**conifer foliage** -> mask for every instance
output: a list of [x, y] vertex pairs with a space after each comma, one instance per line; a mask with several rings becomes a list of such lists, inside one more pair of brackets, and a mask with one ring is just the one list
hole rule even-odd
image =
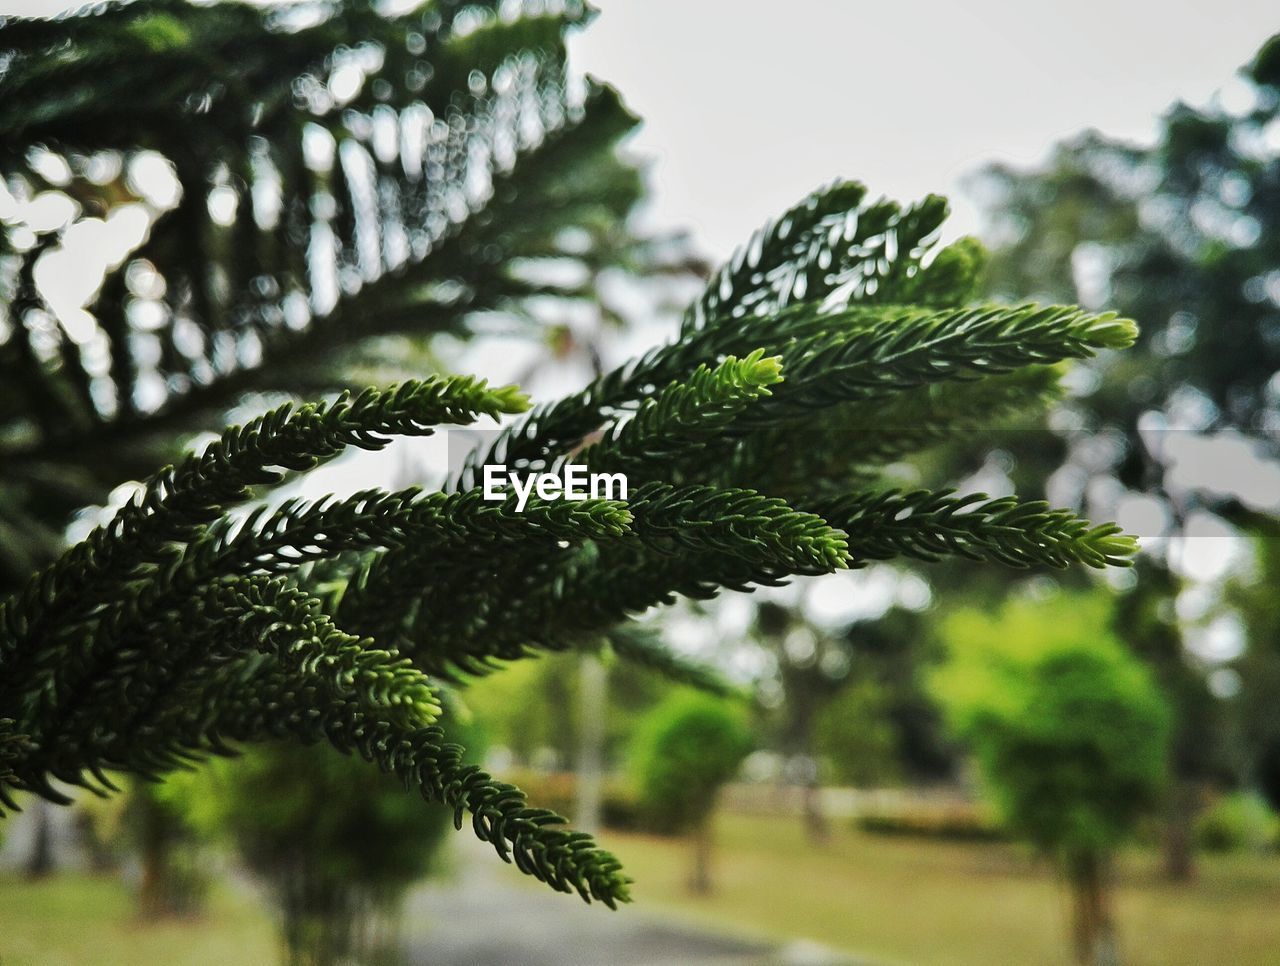
[[[612, 906], [627, 899], [627, 879], [614, 858], [512, 787], [469, 765], [441, 729], [441, 688], [543, 650], [606, 646], [674, 676], [706, 683], [706, 673], [624, 626], [629, 617], [682, 596], [703, 598], [903, 555], [927, 559], [954, 555], [1018, 566], [1125, 565], [1135, 546], [1112, 525], [1095, 526], [1037, 503], [876, 490], [876, 467], [994, 411], [1042, 399], [1057, 363], [1132, 342], [1132, 322], [1064, 307], [968, 306], [982, 258], [971, 241], [932, 251], [947, 206], [936, 196], [910, 207], [869, 199], [861, 185], [844, 181], [817, 192], [762, 229], [710, 282], [674, 339], [565, 398], [532, 408], [518, 390], [466, 377], [418, 379], [313, 405], [282, 406], [150, 477], [134, 502], [0, 603], [0, 799], [11, 809], [20, 790], [63, 801], [55, 781], [111, 791], [114, 771], [158, 776], [189, 761], [267, 739], [333, 743], [450, 808], [501, 855], [552, 887]], [[326, 269], [295, 260], [317, 246], [289, 233], [289, 190], [275, 235], [253, 218], [253, 245], [189, 249], [207, 230], [203, 198], [182, 227], [152, 233], [146, 257], [174, 272], [172, 317], [265, 345], [321, 338], [332, 318], [358, 324], [349, 311], [363, 287], [387, 286], [391, 320], [398, 296], [465, 270], [438, 253], [471, 229], [465, 195], [453, 222], [449, 167], [472, 149], [473, 124], [456, 99], [429, 109], [443, 121], [440, 162], [370, 180], [388, 205], [411, 182], [423, 220], [396, 266], [365, 261], [408, 222], [401, 216], [363, 219], [331, 232], [339, 297], [299, 328], [273, 327], [271, 302], [296, 290], [312, 309]], [[44, 144], [123, 136], [111, 118], [77, 116], [75, 44], [107, 23], [120, 33], [120, 56], [145, 49], [159, 71], [171, 46], [197, 37], [209, 9], [150, 3], [54, 24], [16, 22], [0, 31], [10, 57], [0, 82], [16, 92], [49, 76], [67, 92], [60, 113], [4, 116], [0, 124]], [[377, 492], [242, 512], [266, 488], [352, 448], [377, 449], [392, 438], [521, 413], [440, 492]], [[278, 33], [280, 57], [301, 57], [350, 29], [400, 31], [384, 49], [419, 51], [394, 68], [409, 77], [427, 48], [439, 54], [424, 90], [458, 67], [504, 47], [500, 33], [546, 27], [558, 43], [566, 13], [486, 20], [481, 8], [438, 2], [407, 26], [352, 5], [316, 26], [285, 29], [247, 8], [233, 15]], [[477, 486], [484, 463], [554, 473], [570, 462], [630, 475], [628, 500], [484, 502]], [[300, 131], [262, 128], [302, 85], [248, 117], [223, 111], [229, 141], [261, 145], [223, 156], [249, 185], [268, 162], [288, 186], [308, 176], [289, 163]], [[92, 386], [74, 406], [105, 425], [130, 418], [127, 397], [104, 406]], [[75, 360], [14, 367], [47, 386]], [[172, 381], [172, 408], [203, 391], [195, 378]], [[60, 424], [64, 414], [36, 409], [38, 392], [8, 403]], [[69, 37], [62, 72], [30, 53], [59, 46]], [[209, 178], [176, 165], [185, 191], [195, 197]], [[43, 343], [8, 335], [6, 360]], [[562, 123], [586, 123], [583, 105], [560, 104]], [[31, 290], [18, 286], [8, 314], [22, 319]], [[229, 77], [215, 100], [258, 83]], [[531, 80], [525, 91], [548, 113], [547, 92]], [[158, 106], [148, 117], [159, 138], [170, 120]], [[439, 43], [450, 15], [473, 20]], [[490, 185], [489, 226], [503, 196]], [[139, 79], [135, 103], [145, 107], [151, 88]], [[376, 149], [360, 163], [391, 166]], [[466, 267], [504, 278], [500, 265]], [[375, 99], [348, 109], [379, 112]], [[263, 84], [279, 66], [262, 61]], [[460, 117], [464, 141], [449, 140]], [[875, 439], [849, 430], [874, 425]]]
[[[566, 69], [565, 34], [588, 17], [581, 2], [462, 3], [439, 0], [391, 17], [364, 0], [274, 5], [137, 0], [99, 5], [52, 20], [0, 19], [0, 300], [0, 586], [7, 592], [56, 552], [60, 525], [80, 506], [103, 502], [111, 489], [174, 459], [174, 437], [219, 426], [222, 413], [245, 393], [308, 393], [363, 387], [371, 372], [418, 373], [396, 359], [406, 338], [437, 332], [464, 334], [482, 313], [526, 316], [532, 302], [582, 297], [583, 285], [561, 270], [555, 282], [520, 269], [545, 260], [577, 263], [583, 277], [609, 266], [630, 270], [653, 254], [620, 227], [642, 190], [638, 172], [613, 149], [636, 122], [609, 87], [574, 81]], [[105, 246], [119, 261], [96, 286], [93, 265], [77, 263], [70, 237], [137, 240], [134, 247]], [[47, 300], [52, 275], [74, 280], [57, 305]]]

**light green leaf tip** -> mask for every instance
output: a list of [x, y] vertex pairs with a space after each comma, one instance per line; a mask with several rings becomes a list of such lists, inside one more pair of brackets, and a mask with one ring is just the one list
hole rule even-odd
[[1118, 316], [1114, 313], [1105, 313], [1095, 317], [1086, 332], [1090, 344], [1100, 348], [1121, 349], [1128, 348], [1135, 343], [1139, 333], [1139, 327], [1134, 320]]

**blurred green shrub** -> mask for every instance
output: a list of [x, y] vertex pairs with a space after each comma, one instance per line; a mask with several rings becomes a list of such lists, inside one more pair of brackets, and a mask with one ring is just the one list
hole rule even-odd
[[1034, 844], [1059, 863], [1073, 888], [1076, 956], [1083, 963], [1113, 962], [1116, 954], [1109, 897], [1108, 863], [1114, 849], [1133, 834], [1141, 817], [1157, 803], [1166, 783], [1171, 720], [1168, 705], [1145, 666], [1112, 635], [1111, 602], [1101, 595], [1073, 594], [1045, 603], [1015, 600], [994, 616], [969, 609], [956, 614], [944, 624], [947, 657], [930, 682], [951, 726], [973, 752], [990, 793], [1010, 831]]
[[724, 698], [701, 692], [677, 692], [653, 709], [641, 722], [632, 743], [632, 764], [638, 797], [638, 816], [646, 829], [664, 834], [692, 833], [694, 849], [688, 887], [693, 893], [711, 892], [711, 819], [721, 787], [735, 775], [754, 744], [743, 707]]
[[190, 812], [192, 821], [231, 840], [249, 869], [268, 886], [278, 906], [283, 940], [289, 962], [315, 964], [370, 961], [394, 951], [400, 902], [409, 886], [433, 869], [452, 818], [452, 811], [406, 794], [402, 782], [393, 776], [371, 770], [359, 757], [343, 755], [327, 745], [297, 746], [270, 743], [249, 749], [237, 761], [216, 760], [207, 771], [203, 796]]
[[693, 831], [708, 820], [721, 787], [734, 776], [753, 744], [743, 710], [726, 700], [708, 694], [680, 692], [661, 703], [643, 719], [632, 743], [632, 764], [640, 814], [647, 829], [668, 835]]
[[881, 805], [862, 810], [855, 820], [856, 827], [869, 833], [957, 841], [996, 841], [1008, 839], [1008, 833], [990, 809], [979, 804], [960, 801], [938, 802], [916, 802], [899, 803], [892, 806]]
[[1237, 792], [1220, 797], [1198, 817], [1195, 828], [1196, 844], [1202, 849], [1215, 852], [1260, 852], [1280, 848], [1280, 818], [1260, 795], [1250, 792]]
[[955, 731], [969, 744], [1000, 813], [1012, 830], [1052, 853], [1066, 855], [1108, 850], [1130, 835], [1140, 817], [1154, 804], [1163, 786], [1170, 719], [1167, 705], [1144, 666], [1108, 632], [1109, 601], [1102, 597], [1071, 595], [1046, 605], [1022, 601], [1011, 602], [995, 617], [974, 611], [957, 612], [944, 626], [949, 656], [932, 677], [932, 688]]

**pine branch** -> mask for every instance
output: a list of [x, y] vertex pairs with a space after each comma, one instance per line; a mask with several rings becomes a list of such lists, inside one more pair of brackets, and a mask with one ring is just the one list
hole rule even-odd
[[850, 330], [842, 330], [842, 316], [828, 318], [829, 334], [801, 343], [783, 355], [787, 382], [751, 414], [762, 422], [779, 414], [800, 414], [830, 405], [887, 395], [932, 383], [1009, 372], [1027, 365], [1052, 363], [1071, 358], [1087, 358], [1099, 349], [1123, 348], [1132, 344], [1137, 332], [1135, 324], [1112, 313], [1094, 314], [1067, 307], [1009, 306], [998, 306], [933, 313], [904, 312], [867, 325], [858, 317]]
[[10, 811], [18, 811], [18, 805], [10, 793], [10, 789], [16, 786], [16, 777], [15, 766], [30, 753], [29, 740], [26, 735], [16, 732], [16, 722], [10, 718], [0, 718], [0, 818], [4, 817], [6, 809]]
[[[454, 553], [478, 551], [500, 557], [523, 542], [611, 536], [624, 532], [630, 516], [621, 504], [601, 501], [579, 504], [538, 504], [517, 515], [508, 506], [483, 503], [479, 493], [420, 496], [415, 489], [395, 494], [362, 493], [347, 500], [309, 505], [295, 501], [286, 504], [259, 526], [254, 515], [232, 534], [232, 524], [225, 520], [182, 551], [172, 566], [158, 573], [83, 632], [41, 694], [31, 718], [62, 720], [85, 708], [100, 708], [114, 700], [112, 690], [137, 676], [146, 678], [145, 686], [134, 686], [130, 700], [149, 709], [138, 688], [150, 688], [152, 696], [166, 694], [176, 677], [231, 660], [218, 635], [210, 637], [202, 631], [202, 621], [217, 622], [224, 607], [214, 606], [208, 595], [263, 594], [261, 580], [227, 583], [228, 579], [257, 571], [286, 572], [307, 561], [326, 560], [379, 546], [432, 547], [431, 560], [447, 568]], [[360, 627], [365, 639], [346, 642], [357, 649], [372, 647], [367, 636], [399, 621], [398, 601], [384, 592], [368, 594], [362, 585], [354, 591], [343, 612], [354, 610], [353, 601], [367, 598], [370, 615]], [[257, 604], [258, 609], [302, 606], [286, 598], [283, 586], [271, 585], [269, 602]], [[183, 612], [184, 627], [174, 629], [167, 620], [176, 611]], [[406, 684], [403, 699], [412, 704], [420, 700]], [[386, 651], [370, 651], [372, 661], [389, 657]], [[76, 690], [87, 686], [92, 693], [75, 697]], [[402, 565], [395, 572], [403, 580], [409, 573]], [[202, 641], [197, 656], [191, 649], [193, 641]], [[388, 609], [398, 620], [385, 621]], [[387, 684], [399, 688], [394, 675]]]
[[[396, 774], [427, 799], [455, 809], [455, 827], [461, 829], [464, 812], [472, 815], [472, 829], [479, 839], [493, 846], [501, 858], [560, 892], [577, 892], [586, 902], [599, 901], [612, 908], [629, 900], [628, 880], [615, 857], [599, 848], [588, 834], [567, 828], [562, 817], [546, 809], [530, 807], [525, 794], [513, 785], [495, 780], [476, 766], [464, 763], [462, 747], [443, 741], [444, 732], [433, 728], [404, 731], [383, 721], [371, 720], [349, 704], [341, 707], [342, 728], [310, 729], [313, 741], [325, 736], [338, 747], [351, 749], [389, 773]], [[309, 694], [296, 703], [306, 710], [315, 701]], [[288, 693], [279, 697], [283, 706], [292, 695]]]
[[[394, 331], [460, 330], [469, 311], [497, 307], [520, 293], [504, 282], [502, 265], [523, 253], [516, 235], [488, 224], [517, 192], [536, 214], [527, 221], [548, 236], [571, 226], [582, 210], [537, 203], [545, 186], [526, 181], [526, 162], [543, 154], [564, 157], [566, 140], [610, 167], [630, 170], [608, 152], [634, 121], [608, 92], [588, 88], [585, 103], [567, 91], [564, 34], [590, 16], [583, 4], [572, 0], [551, 13], [539, 2], [496, 10], [487, 4], [467, 4], [467, 31], [449, 33], [456, 5], [436, 3], [389, 18], [365, 3], [333, 3], [313, 11], [318, 21], [299, 29], [282, 11], [137, 0], [47, 21], [0, 17], [0, 127], [12, 156], [0, 148], [0, 166], [22, 182], [39, 184], [39, 172], [26, 161], [31, 150], [87, 158], [114, 148], [127, 161], [143, 147], [171, 161], [184, 190], [176, 208], [160, 217], [130, 263], [148, 266], [162, 279], [165, 324], [156, 333], [138, 332], [129, 319], [122, 271], [110, 275], [91, 311], [110, 344], [111, 376], [89, 375], [78, 347], [63, 337], [55, 390], [89, 401], [75, 419], [54, 420], [43, 435], [2, 449], [12, 460], [64, 459], [71, 445], [95, 446], [103, 457], [103, 493], [129, 477], [111, 470], [110, 444], [216, 413], [249, 388], [294, 389], [289, 377], [305, 357], [332, 361], [335, 347]], [[353, 60], [352, 37], [381, 52], [381, 65], [361, 67], [362, 86], [347, 103], [333, 103], [325, 82]], [[169, 387], [159, 414], [138, 408], [139, 376], [154, 368], [135, 359], [135, 344], [157, 345], [162, 360], [150, 384]], [[92, 210], [121, 200], [86, 180], [73, 162], [73, 182], [61, 189]], [[333, 165], [307, 160], [302, 131], [326, 129], [339, 147]], [[393, 115], [406, 134], [419, 129], [423, 143], [405, 137], [390, 158], [386, 141], [371, 133]], [[229, 227], [210, 219], [211, 192], [236, 196], [235, 221]], [[334, 238], [335, 266], [359, 269], [362, 280], [332, 276], [321, 238]], [[636, 190], [607, 200], [628, 210], [636, 199]], [[405, 268], [429, 262], [428, 279]], [[415, 129], [426, 107], [436, 123]], [[192, 326], [199, 330], [203, 349], [190, 347]], [[473, 91], [476, 73], [485, 76], [486, 91]], [[0, 352], [0, 383], [11, 373]], [[374, 244], [379, 258], [358, 260]]]
[[752, 586], [777, 584], [786, 576], [830, 573], [847, 565], [845, 535], [814, 514], [798, 511], [780, 500], [749, 491], [690, 485], [647, 484], [629, 497], [634, 537], [605, 545], [590, 545], [534, 566], [503, 570], [481, 583], [465, 580], [440, 587], [423, 601], [413, 639], [402, 648], [431, 675], [487, 674], [501, 661], [520, 659], [535, 650], [562, 650], [587, 641], [652, 606], [671, 603], [679, 595], [700, 599], [714, 596], [721, 588], [746, 590]]
[[845, 567], [848, 559], [845, 535], [816, 514], [795, 510], [783, 500], [748, 490], [689, 485], [677, 487], [654, 483], [641, 487], [629, 501], [635, 531], [647, 548], [677, 557], [685, 548], [700, 553], [720, 553], [748, 566], [800, 575], [818, 575]]
[[[521, 513], [514, 512], [514, 498], [498, 503], [486, 501], [480, 489], [455, 494], [425, 493], [416, 487], [392, 493], [369, 489], [342, 500], [330, 497], [311, 503], [293, 499], [272, 510], [263, 507], [240, 524], [224, 523], [191, 548], [195, 574], [210, 573], [284, 572], [310, 561], [330, 559], [338, 554], [378, 549], [401, 550], [429, 547], [440, 566], [447, 568], [477, 554], [499, 557], [521, 543], [613, 538], [628, 531], [631, 515], [624, 502], [607, 500], [564, 502], [530, 499]], [[394, 568], [402, 577], [407, 560], [403, 556]], [[360, 576], [363, 590], [371, 576], [367, 571]]]
[[930, 561], [950, 555], [981, 561], [994, 561], [1021, 568], [1037, 565], [1064, 568], [1077, 562], [1091, 567], [1130, 566], [1138, 548], [1135, 538], [1125, 535], [1113, 524], [1094, 526], [1069, 511], [1052, 509], [1043, 501], [1021, 502], [1012, 497], [989, 500], [984, 494], [953, 496], [951, 491], [932, 492], [922, 490], [905, 493], [896, 491], [856, 495], [817, 504], [816, 510], [848, 533], [849, 551], [855, 561], [880, 560], [901, 556]]
[[751, 486], [806, 505], [816, 496], [830, 497], [843, 494], [875, 477], [884, 466], [962, 435], [994, 430], [1016, 415], [1035, 413], [1059, 394], [1057, 367], [1036, 366], [971, 381], [937, 383], [893, 396], [840, 404], [815, 412], [804, 419], [753, 431], [731, 445], [723, 445], [678, 468], [693, 473], [699, 463], [716, 465], [715, 481], [724, 485]]
[[539, 407], [505, 431], [489, 450], [474, 459], [459, 479], [462, 484], [474, 479], [479, 465], [495, 461], [518, 467], [546, 467], [606, 421], [628, 411], [699, 365], [726, 355], [746, 355], [759, 350], [781, 356], [785, 382], [742, 414], [740, 429], [759, 427], [843, 403], [881, 398], [933, 383], [1002, 374], [1024, 366], [1088, 357], [1100, 349], [1124, 348], [1136, 338], [1136, 325], [1111, 313], [1093, 314], [1067, 307], [1001, 306], [933, 312], [898, 306], [856, 306], [831, 313], [804, 302], [768, 319], [730, 319], [663, 347], [606, 375], [586, 389], [549, 406]]
[[731, 319], [770, 318], [794, 303], [824, 304], [829, 309], [843, 308], [853, 302], [897, 300], [895, 286], [913, 278], [947, 214], [946, 200], [932, 195], [905, 211], [885, 198], [865, 207], [866, 189], [858, 182], [840, 181], [811, 195], [777, 219], [762, 227], [710, 281], [704, 294], [687, 313], [682, 333], [683, 338]]
[[185, 689], [162, 717], [155, 720], [146, 733], [165, 736], [194, 755], [234, 753], [235, 744], [283, 737], [307, 743], [327, 741], [340, 750], [355, 753], [404, 780], [407, 788], [418, 790], [425, 799], [455, 809], [455, 826], [462, 828], [462, 815], [471, 813], [474, 833], [522, 871], [563, 892], [575, 891], [587, 901], [600, 901], [612, 908], [629, 900], [628, 882], [615, 857], [597, 847], [589, 835], [566, 828], [564, 819], [549, 810], [530, 807], [522, 791], [463, 761], [463, 748], [445, 740], [445, 733], [436, 727], [409, 727], [370, 712], [351, 696], [337, 696], [314, 683], [283, 672], [268, 660], [240, 679], [219, 678], [202, 687]]
[[690, 451], [723, 439], [741, 413], [758, 400], [770, 394], [769, 387], [782, 381], [781, 362], [778, 357], [765, 358], [761, 349], [741, 359], [730, 356], [713, 369], [703, 363], [686, 380], [669, 385], [654, 397], [642, 404], [632, 419], [617, 425], [608, 436], [587, 448], [582, 455], [593, 470], [600, 472], [623, 471], [638, 479], [651, 468], [661, 467], [674, 457], [687, 455]]
[[[278, 579], [252, 577], [214, 583], [187, 598], [180, 607], [133, 626], [128, 634], [106, 634], [124, 639], [111, 666], [56, 702], [50, 695], [33, 710], [25, 727], [36, 748], [19, 773], [24, 786], [48, 794], [46, 773], [67, 783], [83, 784], [86, 769], [109, 788], [104, 772], [114, 768], [153, 776], [177, 766], [186, 750], [173, 735], [149, 726], [180, 689], [225, 680], [237, 683], [260, 655], [270, 656], [281, 670], [393, 720], [416, 726], [432, 723], [440, 712], [439, 700], [424, 674], [398, 655], [338, 629], [322, 611], [320, 601]], [[216, 716], [218, 708], [194, 701], [181, 710], [205, 719]]]
[[[392, 434], [428, 436], [439, 422], [468, 421], [481, 414], [493, 416], [525, 407], [525, 400], [513, 388], [489, 389], [483, 381], [461, 378], [407, 383], [388, 391], [369, 390], [352, 399], [345, 394], [332, 404], [307, 405], [295, 411], [288, 405], [226, 432], [203, 452], [157, 474], [144, 487], [140, 498], [122, 508], [112, 520], [28, 582], [22, 594], [0, 604], [0, 664], [19, 681], [42, 646], [58, 628], [73, 627], [100, 608], [114, 606], [122, 588], [145, 574], [145, 568], [164, 565], [175, 554], [174, 544], [194, 539], [230, 505], [249, 499], [252, 486], [279, 483], [285, 470], [307, 470], [338, 455], [347, 445], [374, 450], [384, 447]], [[97, 669], [103, 650], [94, 642], [77, 662], [52, 669], [54, 692], [74, 687], [78, 678]]]
[[[946, 204], [934, 197], [905, 210], [887, 200], [865, 205], [862, 187], [843, 183], [813, 196], [760, 233], [691, 307], [679, 338], [515, 424], [444, 493], [366, 491], [342, 500], [293, 501], [234, 520], [230, 511], [291, 471], [308, 470], [351, 446], [378, 450], [394, 435], [427, 436], [434, 425], [524, 410], [523, 396], [469, 379], [433, 380], [268, 414], [148, 481], [140, 498], [0, 606], [0, 805], [21, 789], [61, 801], [53, 780], [110, 788], [109, 769], [155, 775], [207, 754], [232, 754], [239, 743], [286, 737], [357, 753], [463, 816], [502, 855], [556, 888], [612, 905], [625, 900], [627, 883], [613, 857], [464, 760], [432, 724], [441, 709], [431, 679], [477, 674], [534, 652], [611, 644], [619, 654], [701, 687], [724, 685], [625, 620], [653, 606], [901, 556], [929, 561], [952, 555], [1019, 566], [1126, 565], [1134, 540], [1041, 503], [927, 492], [847, 493], [846, 480], [1039, 397], [1053, 381], [1053, 364], [1133, 341], [1132, 322], [1064, 307], [963, 307], [982, 263], [978, 248], [966, 240], [927, 258]], [[209, 320], [220, 311], [249, 333], [268, 330], [250, 306], [256, 258], [277, 281], [301, 270], [295, 256], [313, 199], [334, 208], [332, 259], [342, 292], [310, 334], [368, 307], [376, 325], [403, 326], [425, 304], [446, 313], [527, 296], [537, 287], [503, 286], [508, 232], [538, 258], [557, 254], [563, 220], [536, 218], [541, 202], [558, 199], [588, 222], [602, 211], [609, 226], [628, 208], [636, 186], [611, 167], [597, 200], [548, 159], [580, 161], [632, 124], [620, 104], [594, 121], [596, 137], [564, 138], [575, 108], [553, 77], [527, 86], [546, 152], [530, 171], [531, 193], [468, 194], [469, 118], [501, 119], [475, 103], [442, 116], [417, 161], [362, 143], [359, 112], [378, 108], [357, 98], [334, 166], [289, 170], [286, 151], [270, 162], [291, 186], [284, 224], [259, 232], [246, 220], [214, 237], [193, 200], [181, 235], [196, 239], [181, 252], [190, 282], [173, 307]], [[485, 461], [515, 470], [555, 468], [579, 454], [593, 470], [626, 471], [641, 483], [622, 501], [487, 502], [474, 484]], [[468, 61], [501, 64], [510, 45], [546, 46], [545, 64], [562, 73], [562, 20], [508, 24], [478, 11], [478, 31], [432, 35], [445, 70], [431, 98], [456, 85]], [[325, 31], [362, 25], [375, 11], [338, 5], [321, 31], [287, 46], [293, 57], [333, 39]], [[144, 0], [136, 25], [146, 45], [184, 44], [158, 12], [177, 10]], [[354, 169], [372, 172], [375, 219], [360, 214]], [[45, 70], [21, 53], [17, 76], [0, 64], [0, 84], [27, 84]], [[397, 256], [382, 243], [412, 223], [425, 227]], [[198, 273], [214, 261], [231, 276], [221, 295]], [[55, 388], [71, 413], [87, 387], [72, 381]], [[257, 176], [229, 160], [240, 198]], [[35, 399], [39, 381], [13, 395], [0, 383], [0, 401]], [[430, 277], [399, 271], [433, 253]], [[264, 117], [285, 118], [290, 110], [266, 94]], [[77, 115], [70, 101], [49, 115], [53, 125]], [[399, 48], [388, 52], [388, 71], [408, 67]], [[136, 51], [135, 36], [110, 49], [111, 58]], [[0, 126], [27, 122], [0, 107]], [[487, 225], [481, 208], [513, 224]], [[247, 136], [233, 121], [228, 144]], [[174, 83], [202, 83], [196, 70]]]
[[488, 462], [504, 462], [513, 467], [546, 465], [620, 412], [627, 411], [666, 384], [680, 380], [700, 364], [714, 365], [725, 355], [745, 356], [767, 342], [759, 336], [759, 322], [794, 302], [807, 304], [811, 315], [821, 314], [821, 303], [838, 290], [843, 294], [829, 299], [828, 309], [840, 309], [856, 300], [870, 300], [868, 289], [878, 290], [883, 301], [896, 287], [875, 281], [881, 276], [912, 279], [946, 210], [945, 201], [932, 195], [903, 214], [898, 204], [883, 200], [862, 209], [866, 189], [855, 182], [839, 182], [814, 194], [759, 231], [710, 282], [702, 297], [689, 309], [678, 343], [658, 348], [598, 380], [581, 393], [537, 410], [504, 434], [491, 451], [463, 473], [458, 486], [474, 485], [475, 466]]
[[339, 618], [346, 624], [380, 638], [397, 639], [396, 628], [410, 618], [418, 601], [437, 587], [492, 580], [490, 572], [499, 567], [518, 569], [525, 563], [545, 558], [548, 554], [594, 540], [613, 540], [630, 531], [632, 513], [617, 501], [594, 500], [556, 502], [531, 499], [522, 513], [514, 513], [513, 502], [483, 504], [480, 490], [461, 494], [436, 496], [439, 505], [452, 509], [456, 523], [465, 525], [470, 516], [480, 525], [458, 532], [454, 541], [414, 542], [371, 559], [349, 580], [338, 607]]

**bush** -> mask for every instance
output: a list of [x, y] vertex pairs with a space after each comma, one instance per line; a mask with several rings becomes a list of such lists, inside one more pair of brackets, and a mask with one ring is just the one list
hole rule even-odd
[[[573, 772], [548, 772], [532, 770], [514, 770], [503, 773], [503, 777], [517, 785], [542, 806], [573, 819], [577, 806], [577, 775]], [[608, 779], [604, 785], [601, 801], [601, 821], [608, 829], [633, 830], [643, 827], [637, 795], [626, 782], [618, 779]]]
[[1074, 594], [1047, 605], [1023, 601], [1007, 604], [996, 617], [975, 611], [960, 611], [945, 622], [947, 659], [932, 675], [931, 686], [956, 734], [969, 743], [988, 789], [1009, 829], [1049, 853], [1068, 860], [1108, 853], [1134, 833], [1138, 822], [1157, 800], [1165, 782], [1170, 719], [1169, 708], [1147, 669], [1109, 632], [1110, 604], [1105, 598]]
[[907, 802], [890, 807], [876, 807], [862, 812], [855, 821], [857, 827], [869, 833], [956, 841], [998, 841], [1007, 839], [1008, 835], [991, 810], [975, 803], [960, 801], [943, 802]]
[[945, 623], [947, 657], [930, 682], [951, 726], [970, 747], [1006, 828], [1056, 859], [1073, 890], [1073, 938], [1079, 963], [1113, 963], [1116, 955], [1107, 866], [1115, 850], [1134, 835], [1140, 821], [1158, 801], [1167, 779], [1171, 711], [1148, 669], [1114, 635], [1110, 602], [1105, 597], [1076, 594], [1043, 605], [1025, 601], [1009, 603], [995, 616], [975, 611], [959, 612]]
[[1280, 816], [1273, 812], [1264, 799], [1255, 793], [1238, 792], [1220, 797], [1198, 817], [1195, 829], [1195, 839], [1198, 846], [1208, 851], [1219, 852], [1264, 851], [1280, 847]]
[[720, 788], [735, 775], [753, 743], [741, 710], [723, 699], [700, 693], [678, 693], [659, 705], [643, 720], [632, 744], [632, 758], [640, 815], [647, 829], [666, 834], [681, 834], [698, 828], [709, 816]]
[[279, 912], [282, 938], [291, 962], [328, 963], [369, 960], [394, 948], [401, 898], [411, 884], [431, 871], [453, 817], [452, 810], [405, 795], [403, 783], [394, 776], [369, 770], [360, 757], [343, 755], [324, 744], [297, 749], [278, 743], [250, 747], [233, 766], [225, 760], [214, 761], [205, 771], [206, 796], [194, 811], [193, 820], [232, 839], [247, 867], [268, 886]]

